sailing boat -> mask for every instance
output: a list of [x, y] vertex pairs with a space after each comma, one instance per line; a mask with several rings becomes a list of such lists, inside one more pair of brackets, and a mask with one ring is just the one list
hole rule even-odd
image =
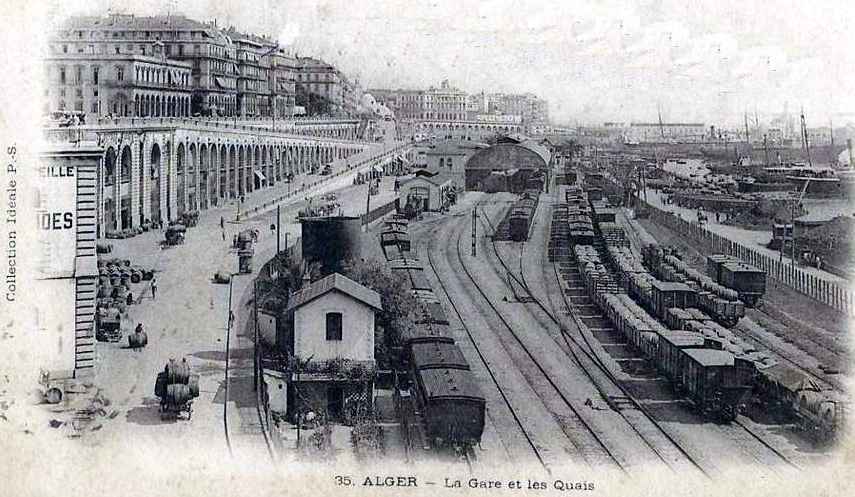
[[844, 190], [841, 186], [841, 181], [832, 167], [815, 168], [811, 159], [811, 152], [803, 108], [800, 116], [801, 124], [801, 130], [803, 145], [808, 162], [807, 167], [801, 166], [782, 168], [765, 168], [768, 173], [783, 173], [786, 180], [796, 185], [797, 190], [804, 190], [806, 195], [810, 197], [819, 197], [840, 196], [844, 194]]

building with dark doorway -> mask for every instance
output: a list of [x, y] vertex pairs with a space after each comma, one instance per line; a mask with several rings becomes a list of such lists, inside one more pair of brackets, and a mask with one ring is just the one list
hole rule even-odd
[[380, 294], [338, 273], [334, 273], [311, 284], [291, 295], [285, 311], [287, 322], [287, 335], [283, 341], [287, 355], [293, 358], [287, 398], [288, 414], [293, 420], [296, 414], [307, 415], [311, 413], [332, 420], [346, 419], [357, 408], [373, 404], [373, 388], [375, 372], [374, 340], [375, 326], [375, 313], [382, 310]]

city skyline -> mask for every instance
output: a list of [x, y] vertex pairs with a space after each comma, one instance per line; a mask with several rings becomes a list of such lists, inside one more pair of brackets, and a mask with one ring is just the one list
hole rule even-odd
[[809, 126], [826, 126], [831, 118], [837, 126], [851, 122], [855, 104], [845, 82], [851, 80], [855, 56], [845, 50], [854, 34], [846, 29], [844, 2], [833, 2], [836, 8], [808, 10], [784, 1], [773, 10], [756, 2], [721, 2], [689, 9], [669, 0], [633, 2], [614, 1], [588, 5], [563, 5], [558, 8], [500, 0], [461, 6], [445, 1], [414, 11], [401, 2], [372, 2], [357, 10], [338, 0], [324, 2], [292, 1], [284, 5], [268, 1], [255, 2], [256, 9], [239, 8], [237, 1], [214, 4], [205, 1], [163, 2], [96, 1], [64, 3], [63, 15], [123, 13], [142, 15], [177, 13], [202, 21], [217, 19], [218, 25], [270, 36], [291, 53], [322, 58], [361, 82], [363, 87], [424, 88], [438, 84], [437, 73], [466, 92], [531, 92], [549, 101], [554, 123], [593, 124], [616, 120], [655, 121], [660, 110], [665, 121], [694, 121], [739, 126], [744, 112], [759, 114], [765, 121], [787, 108], [794, 115], [804, 107]]

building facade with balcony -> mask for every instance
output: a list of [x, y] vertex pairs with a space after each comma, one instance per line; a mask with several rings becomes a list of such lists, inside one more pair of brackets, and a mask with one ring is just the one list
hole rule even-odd
[[51, 56], [45, 59], [45, 75], [47, 83], [45, 87], [44, 112], [65, 111], [82, 112], [89, 116], [142, 117], [186, 117], [191, 115], [192, 81], [192, 64], [154, 55], [147, 56], [131, 54], [96, 54], [74, 53]]
[[[158, 57], [171, 64], [178, 62], [188, 63], [191, 70], [190, 86], [192, 93], [190, 114], [219, 115], [233, 115], [237, 107], [237, 83], [238, 71], [236, 51], [231, 39], [213, 23], [203, 23], [178, 15], [142, 16], [119, 14], [111, 14], [104, 16], [79, 16], [70, 18], [50, 32], [48, 59], [75, 55], [87, 55], [94, 59], [101, 59], [110, 56], [127, 56]], [[102, 107], [101, 115], [107, 115], [106, 108]]]
[[272, 48], [264, 39], [239, 33], [229, 32], [236, 50], [238, 70], [237, 86], [238, 102], [238, 115], [245, 117], [253, 117], [270, 116], [272, 111], [272, 96], [269, 85], [270, 75], [270, 58], [269, 53]]
[[271, 56], [271, 67], [269, 73], [269, 85], [273, 98], [273, 109], [271, 109], [276, 118], [285, 118], [293, 116], [295, 112], [296, 100], [296, 89], [298, 66], [296, 58], [290, 56], [280, 50], [275, 52]]

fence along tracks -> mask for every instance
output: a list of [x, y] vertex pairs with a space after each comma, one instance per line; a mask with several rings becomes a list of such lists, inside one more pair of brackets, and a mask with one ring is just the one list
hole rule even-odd
[[[600, 358], [584, 332], [579, 333], [586, 346], [585, 355], [593, 355], [595, 359], [595, 364], [624, 394], [628, 400], [654, 424], [663, 435], [677, 447], [690, 461], [708, 476], [707, 472], [700, 466], [700, 461], [694, 460], [668, 431], [635, 399], [618, 383], [618, 379], [612, 374], [609, 368]], [[802, 469], [779, 450], [745, 424], [737, 420], [734, 425], [739, 427], [739, 429], [729, 426], [721, 427], [722, 431], [737, 439], [747, 434], [749, 439], [759, 442], [768, 452], [772, 454], [774, 459], [796, 469]], [[560, 325], [554, 315], [547, 310], [540, 300], [532, 294], [525, 277], [525, 272], [522, 268], [523, 247], [521, 248], [519, 263], [519, 282], [529, 293], [533, 302], [554, 322]], [[567, 311], [581, 331], [586, 326], [579, 317], [575, 307], [562, 292], [561, 299]], [[499, 261], [512, 277], [517, 277], [499, 253], [494, 240], [492, 244], [494, 253]], [[556, 280], [560, 280], [557, 263], [553, 263], [553, 272]], [[562, 335], [576, 342], [571, 336], [562, 328]], [[485, 213], [483, 217], [492, 229], [492, 225]], [[762, 462], [760, 458], [755, 455], [755, 459]]]

